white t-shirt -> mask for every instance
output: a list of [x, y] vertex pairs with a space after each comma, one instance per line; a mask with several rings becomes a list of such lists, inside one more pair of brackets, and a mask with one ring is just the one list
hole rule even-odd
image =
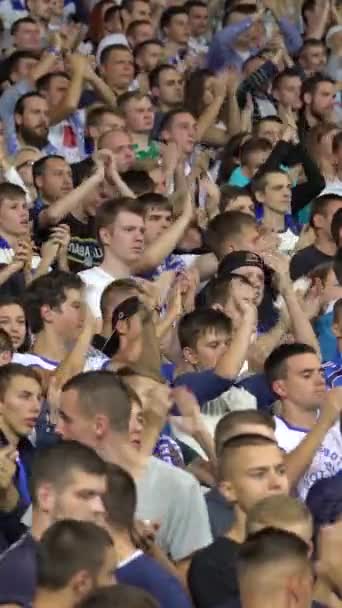
[[78, 273], [86, 287], [86, 301], [92, 312], [96, 318], [101, 318], [101, 313], [100, 304], [102, 293], [107, 286], [115, 280], [115, 278], [100, 267], [94, 267]]
[[[304, 501], [310, 488], [318, 479], [332, 477], [342, 468], [342, 438], [338, 421], [327, 433], [321, 445], [317, 451], [310, 466], [298, 483], [297, 488], [297, 495]], [[306, 436], [309, 430], [291, 426], [282, 418], [275, 416], [274, 418], [276, 425], [275, 435], [279, 445], [288, 454], [297, 447]]]
[[[12, 360], [12, 362], [19, 363], [26, 366], [36, 366], [46, 370], [53, 371], [58, 366], [58, 362], [49, 359], [32, 353], [14, 353]], [[94, 371], [103, 369], [104, 365], [108, 358], [95, 348], [91, 347], [90, 348], [87, 354], [83, 371]]]

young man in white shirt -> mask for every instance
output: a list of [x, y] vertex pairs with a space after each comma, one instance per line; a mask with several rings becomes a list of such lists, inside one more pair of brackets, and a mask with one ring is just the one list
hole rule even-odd
[[286, 463], [290, 485], [304, 501], [311, 486], [320, 478], [334, 476], [342, 467], [342, 440], [340, 428], [340, 414], [342, 410], [342, 388], [335, 388], [327, 393], [321, 367], [321, 363], [317, 353], [313, 347], [302, 343], [282, 344], [275, 349], [265, 362], [265, 373], [273, 390], [281, 401], [281, 413], [275, 417], [276, 427], [276, 438], [281, 448], [287, 452]]
[[[78, 276], [71, 273], [60, 271], [53, 271], [33, 281], [26, 291], [24, 305], [29, 326], [35, 337], [32, 352], [23, 354], [15, 354], [14, 361], [27, 365], [32, 365], [50, 371], [55, 370], [67, 356], [74, 346], [87, 322], [85, 322], [83, 287], [82, 281]], [[102, 366], [106, 358], [100, 353], [94, 349], [89, 349], [86, 358], [85, 369], [97, 369]]]
[[144, 210], [140, 202], [134, 199], [121, 199], [104, 203], [97, 212], [96, 220], [98, 236], [98, 240], [104, 251], [104, 259], [101, 265], [79, 273], [86, 286], [86, 294], [87, 302], [96, 317], [101, 317], [100, 302], [103, 290], [115, 279], [128, 277], [134, 274], [140, 274], [155, 269], [173, 250], [191, 221], [193, 214], [193, 210], [190, 196], [186, 196], [184, 203], [183, 213], [165, 231], [145, 249], [144, 228]]

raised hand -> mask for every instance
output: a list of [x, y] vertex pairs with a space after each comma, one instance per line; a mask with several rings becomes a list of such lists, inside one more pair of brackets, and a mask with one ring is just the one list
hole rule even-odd
[[181, 416], [171, 416], [170, 420], [178, 430], [192, 436], [196, 435], [199, 431], [203, 429], [205, 425], [202, 418], [199, 404], [193, 393], [183, 386], [180, 386], [173, 389], [172, 394]]
[[16, 460], [18, 453], [14, 446], [9, 445], [0, 449], [0, 490], [7, 490], [11, 483], [13, 479], [16, 469]]

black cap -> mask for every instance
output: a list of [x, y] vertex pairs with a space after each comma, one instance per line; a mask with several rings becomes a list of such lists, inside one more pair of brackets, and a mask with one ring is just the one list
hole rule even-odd
[[228, 276], [232, 274], [236, 269], [247, 266], [255, 266], [259, 268], [265, 273], [265, 266], [263, 261], [261, 257], [257, 254], [252, 252], [246, 251], [235, 251], [225, 256], [219, 265], [218, 272], [218, 277]]

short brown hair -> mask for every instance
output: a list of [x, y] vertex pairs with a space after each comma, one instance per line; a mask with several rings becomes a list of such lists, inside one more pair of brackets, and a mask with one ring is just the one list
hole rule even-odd
[[205, 241], [219, 259], [222, 257], [224, 244], [227, 240], [232, 239], [241, 233], [244, 228], [249, 227], [257, 227], [256, 219], [250, 215], [239, 211], [231, 210], [218, 215], [210, 221], [207, 230], [205, 237]]
[[106, 312], [109, 307], [115, 308], [119, 303], [119, 298], [124, 297], [129, 297], [132, 293], [138, 291], [138, 286], [135, 280], [130, 278], [124, 278], [122, 279], [118, 279], [109, 284], [104, 290], [102, 294], [101, 299], [100, 305], [102, 317], [106, 317]]
[[29, 366], [25, 366], [18, 363], [14, 363], [10, 362], [10, 363], [0, 367], [0, 399], [2, 400], [5, 395], [10, 382], [13, 378], [20, 377], [30, 378], [35, 381], [41, 388], [42, 384], [41, 379], [37, 371], [33, 367]]
[[219, 481], [225, 481], [230, 478], [232, 470], [236, 461], [234, 457], [237, 451], [247, 447], [253, 447], [272, 446], [276, 447], [280, 450], [276, 441], [259, 434], [241, 434], [227, 440], [222, 447], [218, 461], [218, 477]]
[[312, 516], [307, 506], [295, 497], [280, 494], [266, 497], [255, 504], [247, 515], [247, 519], [246, 526], [248, 535], [258, 532], [259, 526], [276, 528], [288, 525], [300, 523], [312, 523]]
[[219, 453], [222, 446], [227, 440], [237, 435], [237, 430], [239, 426], [246, 425], [256, 425], [268, 427], [270, 430], [275, 431], [275, 423], [273, 417], [268, 413], [252, 409], [245, 410], [230, 412], [224, 415], [218, 422], [215, 429], [215, 433], [214, 437], [215, 441], [216, 452]]
[[4, 182], [0, 183], [0, 206], [5, 199], [14, 200], [20, 198], [25, 198], [25, 191], [20, 186], [7, 182]]
[[144, 215], [144, 211], [139, 203], [136, 199], [126, 198], [122, 198], [117, 200], [111, 200], [104, 203], [99, 209], [96, 215], [96, 225], [97, 239], [101, 244], [101, 237], [100, 233], [101, 229], [106, 228], [113, 224], [117, 218], [120, 212], [126, 211], [143, 217]]
[[[99, 413], [107, 416], [111, 430], [118, 432], [127, 432], [131, 413], [131, 401], [134, 392], [124, 385], [118, 376], [110, 371], [100, 370], [81, 373], [68, 380], [63, 387], [63, 392], [70, 390], [74, 390], [78, 395], [78, 403], [83, 416], [91, 420]], [[133, 398], [137, 399], [135, 393]]]

